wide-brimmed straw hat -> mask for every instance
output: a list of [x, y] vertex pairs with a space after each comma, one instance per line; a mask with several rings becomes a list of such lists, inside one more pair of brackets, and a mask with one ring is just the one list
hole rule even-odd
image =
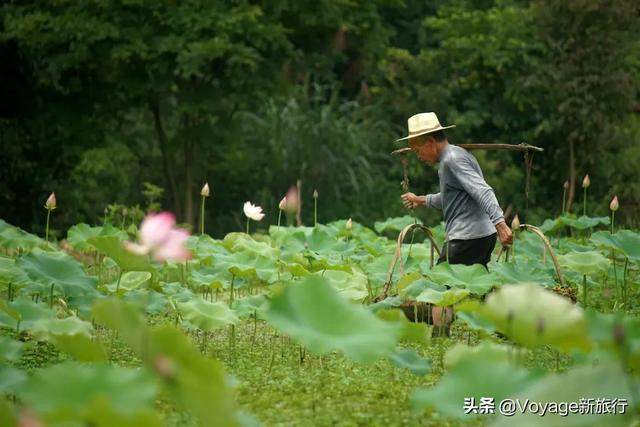
[[405, 140], [422, 135], [434, 132], [441, 130], [455, 127], [455, 125], [443, 126], [440, 123], [435, 113], [431, 112], [420, 113], [413, 116], [408, 119], [408, 129], [409, 135], [405, 137], [396, 140], [396, 142]]

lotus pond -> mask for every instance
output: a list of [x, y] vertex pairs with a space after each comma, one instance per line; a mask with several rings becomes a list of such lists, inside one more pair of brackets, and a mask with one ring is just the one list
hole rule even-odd
[[[431, 265], [431, 245], [419, 231], [403, 246], [388, 297], [379, 301], [395, 253], [397, 234], [415, 219], [407, 216], [376, 223], [374, 229], [343, 220], [309, 227], [277, 227], [251, 234], [231, 233], [221, 240], [195, 234], [186, 241], [192, 258], [185, 262], [160, 262], [125, 249], [125, 243], [136, 238], [137, 229], [79, 224], [68, 229], [65, 239], [52, 243], [0, 220], [0, 426], [35, 426], [272, 425], [425, 425], [429, 426], [486, 425], [630, 425], [638, 422], [640, 355], [639, 285], [640, 234], [631, 230], [611, 230], [608, 218], [565, 215], [539, 224], [554, 251], [550, 252], [536, 233], [519, 230], [510, 257], [494, 255], [488, 271], [481, 266]], [[480, 402], [483, 397], [528, 399], [539, 402], [578, 402], [582, 399], [614, 399], [627, 403], [624, 414], [534, 414], [517, 412], [510, 417], [465, 410], [465, 398]], [[436, 336], [430, 324], [410, 321], [398, 307], [409, 301], [456, 307], [451, 336]], [[443, 243], [443, 226], [430, 228], [438, 245]]]

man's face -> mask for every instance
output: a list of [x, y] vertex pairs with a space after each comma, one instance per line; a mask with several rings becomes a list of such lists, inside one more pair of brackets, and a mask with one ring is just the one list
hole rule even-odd
[[431, 165], [435, 165], [438, 161], [438, 157], [437, 146], [435, 140], [427, 134], [412, 138], [411, 137], [408, 141], [409, 146], [413, 152], [417, 155], [420, 160]]

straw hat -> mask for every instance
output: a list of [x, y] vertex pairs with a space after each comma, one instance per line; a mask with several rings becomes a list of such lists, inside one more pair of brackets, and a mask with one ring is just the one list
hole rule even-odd
[[408, 127], [409, 135], [405, 137], [396, 140], [396, 142], [408, 139], [429, 133], [435, 132], [441, 130], [455, 127], [455, 125], [445, 126], [443, 127], [440, 123], [435, 113], [431, 112], [426, 113], [420, 113], [413, 116], [408, 119]]

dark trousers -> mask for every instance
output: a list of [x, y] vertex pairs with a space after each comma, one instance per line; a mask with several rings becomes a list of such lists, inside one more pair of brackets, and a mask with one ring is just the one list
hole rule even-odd
[[491, 258], [491, 255], [496, 243], [497, 238], [497, 234], [495, 233], [488, 236], [480, 238], [465, 240], [454, 239], [444, 243], [437, 264], [447, 261], [447, 256], [450, 264], [462, 264], [466, 265], [481, 264], [486, 267]]

